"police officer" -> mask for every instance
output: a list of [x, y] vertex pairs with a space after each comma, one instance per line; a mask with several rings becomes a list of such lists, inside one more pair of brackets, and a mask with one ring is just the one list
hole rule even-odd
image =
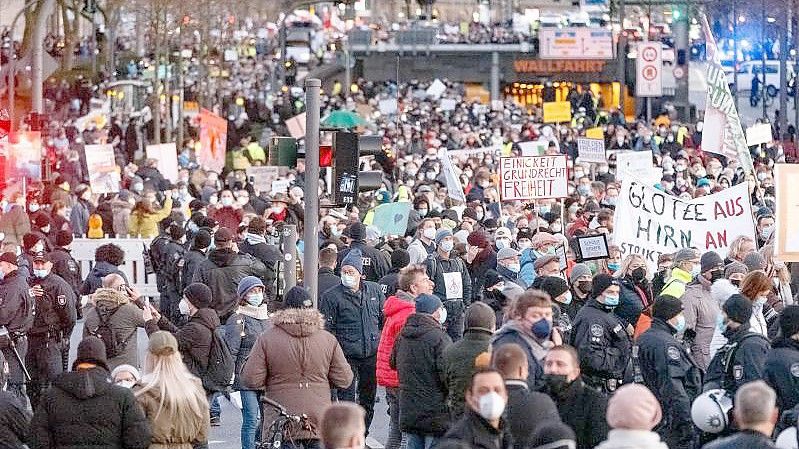
[[201, 228], [194, 233], [191, 244], [190, 250], [184, 253], [184, 262], [182, 270], [180, 291], [182, 292], [192, 281], [195, 272], [201, 263], [206, 260], [208, 251], [211, 241], [211, 232], [206, 228]]
[[170, 240], [168, 232], [169, 227], [174, 221], [170, 218], [166, 218], [159, 223], [159, 227], [161, 231], [152, 241], [150, 245], [149, 251], [152, 267], [156, 276], [156, 284], [160, 295], [164, 295], [166, 290], [166, 285], [167, 279], [161, 271], [166, 261], [168, 254], [166, 247]]
[[670, 449], [694, 449], [696, 442], [696, 435], [693, 430], [691, 414], [691, 406], [693, 399], [701, 393], [701, 370], [675, 336], [684, 330], [686, 322], [681, 301], [673, 296], [660, 295], [653, 304], [651, 327], [638, 339], [638, 364], [643, 382], [655, 395], [662, 406], [663, 418], [657, 430]]
[[345, 231], [344, 235], [349, 241], [349, 247], [339, 252], [338, 257], [340, 270], [342, 261], [350, 251], [358, 249], [362, 255], [363, 261], [363, 274], [365, 279], [372, 282], [377, 282], [390, 271], [390, 261], [389, 257], [386, 253], [366, 244], [365, 238], [366, 234], [366, 228], [364, 224], [357, 222], [350, 225]]
[[721, 388], [733, 396], [739, 387], [748, 382], [763, 379], [765, 360], [770, 349], [768, 340], [760, 334], [750, 330], [750, 320], [752, 313], [752, 302], [741, 294], [735, 294], [729, 297], [722, 307], [725, 330], [722, 335], [727, 339], [727, 343], [717, 351], [710, 363], [704, 383], [704, 390]]
[[465, 308], [471, 300], [471, 279], [467, 267], [459, 257], [453, 257], [454, 239], [452, 232], [446, 228], [438, 231], [435, 238], [436, 246], [435, 254], [427, 259], [427, 274], [434, 283], [434, 293], [442, 302], [447, 312], [447, 318], [444, 324], [448, 334], [453, 341], [459, 340], [463, 336], [464, 328], [464, 316]]
[[34, 301], [30, 293], [26, 278], [19, 268], [19, 262], [16, 254], [12, 252], [6, 252], [0, 255], [0, 327], [5, 327], [14, 346], [0, 344], [3, 354], [9, 365], [8, 390], [17, 396], [25, 404], [27, 400], [25, 394], [25, 371], [20, 362], [24, 363], [28, 346], [27, 333], [33, 324], [34, 316]]
[[55, 245], [53, 251], [48, 255], [53, 266], [51, 272], [60, 277], [72, 287], [76, 300], [76, 309], [78, 319], [82, 318], [82, 311], [80, 305], [80, 289], [83, 282], [82, 273], [80, 266], [76, 260], [72, 257], [70, 247], [73, 240], [73, 236], [71, 232], [66, 230], [59, 230], [55, 236]]
[[[764, 370], [764, 379], [777, 393], [777, 405], [782, 413], [792, 410], [799, 402], [799, 305], [786, 306], [779, 317], [780, 335], [772, 344], [772, 348], [767, 355]], [[795, 415], [791, 423], [796, 423]]]
[[185, 262], [184, 256], [185, 252], [184, 242], [185, 234], [185, 229], [177, 223], [172, 223], [167, 228], [167, 235], [169, 238], [163, 246], [163, 254], [161, 258], [161, 267], [157, 274], [163, 276], [165, 282], [161, 296], [160, 308], [162, 312], [171, 322], [175, 323], [180, 322], [181, 316], [178, 305], [182, 297], [182, 291], [180, 287], [182, 281], [183, 269]]
[[619, 305], [620, 289], [618, 280], [601, 272], [593, 278], [591, 298], [577, 314], [574, 321], [572, 337], [574, 346], [578, 351], [581, 367], [586, 383], [592, 387], [607, 393], [613, 392], [631, 373], [630, 361], [632, 344], [631, 339], [631, 329], [627, 329], [623, 323], [612, 311]]
[[36, 409], [40, 394], [56, 376], [66, 370], [69, 339], [76, 320], [75, 294], [71, 286], [63, 279], [52, 272], [53, 264], [48, 256], [43, 253], [37, 253], [33, 259], [33, 275], [30, 279], [31, 291], [35, 300], [35, 308], [36, 312], [33, 325], [28, 332], [29, 340], [29, 348], [26, 359], [26, 365], [31, 376], [29, 395], [32, 407]]

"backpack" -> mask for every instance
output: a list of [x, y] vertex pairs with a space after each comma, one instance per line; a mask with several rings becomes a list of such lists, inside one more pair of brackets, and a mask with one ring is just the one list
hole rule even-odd
[[212, 337], [211, 341], [207, 367], [202, 379], [203, 386], [207, 391], [214, 392], [224, 392], [228, 390], [232, 384], [235, 371], [235, 359], [226, 341], [224, 340], [221, 326], [212, 331]]
[[114, 311], [109, 314], [105, 315], [98, 310], [98, 314], [99, 324], [97, 328], [89, 331], [89, 334], [98, 338], [103, 341], [106, 349], [106, 357], [110, 359], [119, 356], [124, 350], [130, 340], [136, 333], [138, 329], [134, 329], [132, 333], [126, 338], [121, 341], [117, 338], [113, 329], [111, 328], [110, 323], [111, 318], [117, 313], [120, 307], [117, 307]]

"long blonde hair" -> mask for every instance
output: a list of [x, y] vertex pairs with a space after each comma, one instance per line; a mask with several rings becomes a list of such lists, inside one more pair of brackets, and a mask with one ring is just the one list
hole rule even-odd
[[158, 411], [150, 420], [156, 421], [164, 408], [171, 417], [179, 415], [189, 418], [173, 420], [173, 431], [176, 436], [189, 438], [197, 435], [207, 420], [208, 409], [207, 398], [197, 378], [188, 371], [181, 358], [180, 353], [170, 346], [159, 349], [158, 354], [148, 351], [146, 356], [142, 381], [144, 387], [134, 393], [138, 397], [152, 391], [160, 399]]
[[768, 273], [772, 278], [776, 278], [782, 283], [786, 284], [791, 282], [791, 276], [790, 271], [785, 264], [775, 259], [774, 252], [774, 247], [771, 243], [762, 247], [759, 252], [763, 257], [766, 263]]

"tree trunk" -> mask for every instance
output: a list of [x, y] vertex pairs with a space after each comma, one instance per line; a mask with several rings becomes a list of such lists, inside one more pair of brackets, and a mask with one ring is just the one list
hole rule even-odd
[[68, 71], [73, 69], [75, 60], [74, 48], [76, 40], [77, 30], [77, 24], [74, 20], [70, 22], [68, 11], [70, 9], [75, 12], [74, 1], [70, 7], [66, 4], [65, 0], [59, 0], [59, 6], [61, 9], [64, 34], [64, 52], [62, 60], [62, 69]]

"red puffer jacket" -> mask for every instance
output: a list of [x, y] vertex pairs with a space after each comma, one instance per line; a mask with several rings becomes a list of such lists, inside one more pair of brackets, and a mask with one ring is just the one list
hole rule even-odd
[[409, 316], [415, 312], [415, 303], [413, 298], [408, 293], [398, 290], [396, 295], [388, 298], [385, 303], [384, 308], [384, 312], [385, 322], [382, 331], [377, 354], [377, 368], [376, 373], [378, 385], [386, 387], [399, 387], [399, 383], [397, 371], [390, 368], [389, 360], [397, 337], [405, 324]]

